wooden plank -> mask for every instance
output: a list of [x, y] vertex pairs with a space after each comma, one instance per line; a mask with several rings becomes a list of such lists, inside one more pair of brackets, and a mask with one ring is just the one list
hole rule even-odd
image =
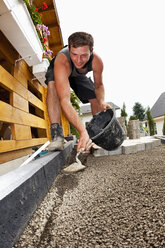
[[43, 101], [45, 109], [44, 110], [44, 117], [46, 121], [47, 125], [47, 131], [46, 129], [47, 136], [50, 140], [51, 139], [50, 128], [50, 122], [48, 114], [47, 105], [46, 101], [47, 93], [47, 88], [42, 87], [43, 93]]
[[32, 73], [32, 71], [31, 66], [30, 68], [24, 60], [21, 60], [16, 62], [16, 66], [14, 67], [16, 67], [16, 71], [15, 72], [18, 70], [22, 72], [25, 78], [26, 76], [26, 79], [31, 80], [34, 76]]
[[14, 77], [22, 84], [27, 88], [28, 86], [28, 82], [32, 80], [34, 78], [34, 74], [33, 76], [30, 66], [29, 68], [28, 66], [24, 60], [19, 60], [21, 61], [17, 61], [15, 65], [14, 72]]
[[33, 105], [37, 107], [42, 110], [44, 110], [44, 105], [42, 101], [40, 100], [33, 94], [29, 91], [28, 92], [28, 101]]
[[39, 84], [38, 80], [31, 80], [33, 81], [28, 81], [28, 84], [31, 85], [31, 86], [42, 94], [42, 87], [40, 83]]
[[17, 62], [15, 67], [14, 68], [14, 76], [13, 74], [14, 78], [16, 78], [26, 89], [27, 87], [27, 80], [28, 82], [27, 78], [20, 69], [19, 65], [24, 61], [19, 61], [21, 62]]
[[0, 141], [0, 153], [16, 150], [34, 146], [41, 145], [47, 142], [49, 140], [46, 138], [34, 138], [36, 139], [26, 140], [17, 141], [15, 140], [10, 140], [12, 141], [6, 140]]
[[8, 72], [12, 74], [13, 71], [14, 65], [13, 65], [3, 58], [1, 56], [3, 56], [3, 53], [2, 55], [0, 50], [0, 64], [3, 68], [6, 68], [4, 69], [8, 71]]
[[0, 85], [5, 88], [11, 92], [13, 91], [20, 95], [26, 99], [27, 99], [27, 94], [28, 90], [22, 85], [9, 73], [1, 66], [0, 67]]
[[2, 101], [0, 101], [0, 110], [2, 110], [4, 111], [0, 111], [0, 121], [6, 122], [20, 124], [35, 127], [42, 128], [46, 128], [47, 126], [47, 124], [45, 120], [36, 116], [33, 115], [29, 113], [27, 113], [21, 110], [17, 109], [6, 103]]
[[11, 92], [11, 102], [10, 102], [12, 106], [22, 110], [26, 112], [29, 112], [29, 105], [27, 100], [17, 94], [18, 93], [13, 92], [12, 94]]
[[12, 127], [12, 131], [13, 139], [16, 140], [27, 140], [32, 139], [31, 132], [31, 128], [28, 126], [21, 125], [17, 124], [13, 124]]
[[1, 51], [9, 62], [12, 64], [14, 64], [16, 59], [17, 59], [19, 55], [17, 51], [15, 50], [11, 44], [0, 30], [0, 49]]
[[19, 158], [27, 155], [32, 153], [33, 152], [32, 148], [24, 148], [26, 149], [22, 149], [14, 151], [7, 152], [1, 153], [0, 158], [0, 164], [3, 163]]

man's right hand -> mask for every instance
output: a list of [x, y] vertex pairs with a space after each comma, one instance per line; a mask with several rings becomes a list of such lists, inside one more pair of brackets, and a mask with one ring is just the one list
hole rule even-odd
[[85, 151], [91, 150], [90, 149], [93, 145], [92, 141], [89, 137], [88, 132], [87, 134], [86, 128], [84, 131], [80, 133], [80, 137], [78, 142], [77, 151], [79, 151], [81, 149], [82, 152]]

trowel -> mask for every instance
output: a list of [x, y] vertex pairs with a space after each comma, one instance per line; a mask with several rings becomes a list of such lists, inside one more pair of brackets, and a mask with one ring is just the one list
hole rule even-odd
[[76, 162], [73, 163], [64, 169], [63, 168], [63, 172], [68, 173], [77, 172], [85, 169], [86, 167], [86, 166], [82, 164], [78, 157], [79, 157], [80, 154], [89, 153], [89, 149], [93, 146], [93, 143], [91, 139], [90, 138], [86, 146], [86, 151], [84, 151], [81, 149], [77, 152], [76, 157]]
[[64, 169], [63, 168], [63, 172], [68, 173], [77, 172], [85, 169], [86, 167], [86, 166], [82, 164], [78, 157], [80, 154], [81, 152], [82, 154], [82, 150], [81, 149], [77, 152], [76, 157], [76, 162], [73, 163]]

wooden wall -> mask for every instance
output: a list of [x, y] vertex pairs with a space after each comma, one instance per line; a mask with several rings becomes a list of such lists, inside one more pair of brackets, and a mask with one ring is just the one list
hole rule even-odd
[[[46, 88], [42, 87], [37, 80], [35, 80], [30, 67], [26, 64], [24, 60], [19, 60], [19, 55], [1, 32], [0, 33], [0, 140], [0, 163], [5, 162], [29, 153], [31, 151], [31, 147], [40, 145], [44, 143], [48, 140], [50, 140], [50, 126], [46, 105]], [[68, 135], [69, 131], [68, 126], [69, 126], [64, 116], [62, 114], [62, 122], [64, 125], [64, 135]]]

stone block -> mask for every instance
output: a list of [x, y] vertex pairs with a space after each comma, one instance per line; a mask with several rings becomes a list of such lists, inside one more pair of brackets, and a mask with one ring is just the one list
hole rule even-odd
[[153, 147], [156, 147], [161, 145], [161, 140], [160, 139], [156, 139], [152, 141], [153, 143]]
[[116, 149], [112, 151], [108, 151], [110, 152], [108, 154], [112, 156], [113, 155], [121, 155], [122, 153], [122, 149], [123, 149], [121, 145], [120, 147], [119, 147]]
[[137, 151], [144, 151], [145, 149], [145, 144], [141, 143], [135, 145], [137, 146]]
[[153, 142], [151, 141], [149, 142], [145, 142], [145, 150], [151, 150], [153, 147]]
[[135, 144], [136, 145], [124, 146], [123, 147], [123, 154], [127, 154], [136, 153], [137, 151], [137, 145]]
[[108, 151], [104, 149], [100, 148], [95, 150], [94, 151], [93, 153], [94, 157], [107, 156], [109, 155], [109, 151]]

